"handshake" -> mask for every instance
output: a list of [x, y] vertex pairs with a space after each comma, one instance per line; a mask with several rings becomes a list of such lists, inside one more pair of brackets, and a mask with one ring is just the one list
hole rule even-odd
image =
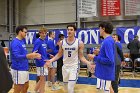
[[38, 51], [35, 51], [35, 52], [27, 54], [26, 57], [29, 59], [41, 59], [41, 55], [39, 53], [35, 53]]

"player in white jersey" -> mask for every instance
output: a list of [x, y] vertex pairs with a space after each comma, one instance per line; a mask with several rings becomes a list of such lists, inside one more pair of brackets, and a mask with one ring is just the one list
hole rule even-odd
[[68, 37], [62, 41], [59, 47], [59, 51], [56, 55], [56, 56], [49, 60], [47, 60], [45, 65], [48, 67], [50, 63], [55, 61], [61, 57], [63, 54], [63, 64], [64, 64], [62, 68], [63, 79], [64, 85], [65, 90], [69, 92], [67, 93], [74, 93], [74, 87], [76, 83], [78, 75], [78, 68], [79, 62], [80, 60], [85, 63], [91, 66], [92, 69], [93, 67], [94, 66], [90, 65], [90, 62], [86, 60], [84, 56], [83, 57], [83, 52], [84, 46], [83, 42], [75, 38], [76, 29], [75, 25], [68, 25], [67, 28]]

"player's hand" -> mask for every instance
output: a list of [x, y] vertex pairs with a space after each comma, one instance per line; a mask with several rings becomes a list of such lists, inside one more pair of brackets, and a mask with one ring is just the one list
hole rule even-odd
[[41, 54], [37, 53], [33, 53], [35, 59], [41, 59]]
[[91, 73], [95, 73], [94, 72], [96, 65], [95, 64], [91, 64], [91, 65], [90, 69], [89, 69]]
[[88, 54], [87, 56], [89, 60], [93, 60], [95, 56], [94, 54]]
[[37, 59], [41, 59], [41, 55], [38, 53], [36, 53], [36, 50], [35, 52], [27, 54], [26, 56], [28, 59], [32, 59], [36, 58]]
[[90, 70], [90, 71], [94, 71], [96, 65], [90, 62], [86, 64], [89, 66]]
[[47, 51], [48, 53], [52, 52], [52, 49], [48, 49]]
[[35, 51], [32, 53], [34, 58], [39, 59], [41, 59], [41, 54], [37, 53], [38, 49], [37, 51]]
[[96, 65], [95, 64], [91, 64], [90, 67], [91, 70], [93, 71], [95, 69]]
[[53, 58], [54, 56], [55, 55], [49, 54], [50, 58]]

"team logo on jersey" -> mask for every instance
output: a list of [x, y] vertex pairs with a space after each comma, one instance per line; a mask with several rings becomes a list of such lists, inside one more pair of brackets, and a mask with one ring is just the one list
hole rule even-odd
[[65, 50], [77, 50], [74, 48], [65, 48]]
[[48, 46], [46, 44], [42, 44], [42, 47], [45, 48]]
[[22, 46], [26, 51], [26, 45], [24, 44]]

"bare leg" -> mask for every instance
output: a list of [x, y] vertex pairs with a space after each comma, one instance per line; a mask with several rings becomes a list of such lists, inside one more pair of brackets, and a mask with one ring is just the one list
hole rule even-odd
[[48, 76], [47, 80], [51, 82], [51, 68], [48, 68]]
[[36, 85], [34, 91], [38, 91], [40, 86], [40, 82], [41, 84], [40, 80], [39, 80]]
[[55, 84], [55, 78], [56, 68], [51, 68], [51, 78], [52, 84]]
[[46, 76], [40, 76], [40, 82], [39, 93], [45, 93], [45, 86]]
[[24, 85], [22, 84], [14, 84], [14, 92], [12, 93], [20, 93]]
[[[27, 93], [28, 88], [29, 86], [29, 82], [26, 82], [24, 85], [22, 90], [21, 93]], [[20, 93], [20, 92], [19, 91], [19, 93]]]

